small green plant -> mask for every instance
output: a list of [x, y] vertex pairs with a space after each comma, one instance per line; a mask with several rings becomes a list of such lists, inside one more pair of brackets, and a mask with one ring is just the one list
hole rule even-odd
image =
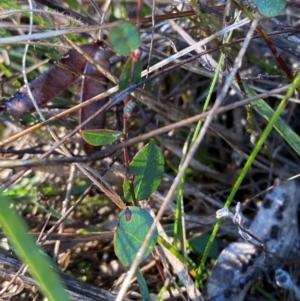
[[[44, 224], [47, 214], [51, 214], [51, 224], [64, 217], [64, 223], [55, 239], [69, 226], [73, 229], [85, 225], [80, 231], [102, 231], [108, 215], [119, 221], [116, 227], [109, 229], [109, 237], [114, 243], [92, 250], [93, 254], [107, 250], [111, 258], [117, 257], [128, 273], [138, 267], [130, 276], [136, 276], [143, 300], [149, 300], [154, 288], [163, 286], [157, 297], [162, 301], [167, 290], [172, 294], [168, 281], [172, 279], [177, 294], [183, 286], [186, 293], [201, 290], [222, 247], [236, 238], [222, 232], [222, 244], [216, 236], [222, 222], [218, 220], [213, 230], [215, 211], [222, 206], [229, 207], [234, 197], [240, 201], [254, 195], [277, 177], [282, 178], [297, 170], [300, 145], [297, 120], [298, 106], [290, 103], [293, 93], [299, 90], [299, 75], [294, 67], [299, 58], [297, 50], [276, 41], [280, 34], [285, 34], [279, 39], [294, 38], [297, 27], [282, 21], [287, 4], [294, 5], [299, 0], [253, 0], [258, 10], [248, 10], [249, 1], [227, 0], [228, 10], [192, 1], [192, 9], [182, 10], [175, 3], [173, 11], [167, 11], [164, 4], [157, 3], [153, 11], [140, 2], [112, 1], [105, 19], [111, 23], [94, 24], [102, 18], [102, 12], [95, 12], [91, 23], [83, 24], [89, 17], [90, 7], [75, 0], [63, 0], [61, 7], [52, 7], [43, 13], [61, 20], [64, 15], [72, 26], [53, 31], [53, 23], [47, 24], [33, 8], [34, 24], [32, 38], [27, 36], [29, 12], [25, 6], [13, 6], [15, 1], [4, 1], [0, 5], [2, 18], [11, 17], [20, 27], [20, 33], [16, 33], [16, 24], [5, 25], [0, 33], [3, 98], [9, 100], [17, 98], [16, 108], [22, 107], [22, 94], [15, 91], [25, 83], [22, 74], [27, 74], [30, 83], [38, 78], [35, 85], [29, 84], [41, 106], [47, 123], [59, 136], [53, 140], [45, 123], [41, 123], [32, 105], [27, 116], [20, 116], [21, 124], [11, 118], [14, 107], [9, 112], [10, 101], [1, 100], [0, 133], [0, 179], [6, 187], [0, 199], [1, 204], [0, 221], [2, 228], [21, 260], [30, 266], [30, 272], [39, 285], [42, 294], [50, 300], [67, 300], [67, 295], [48, 257], [36, 255], [39, 250], [30, 236], [20, 216], [30, 217], [28, 224], [36, 232], [36, 223]], [[47, 71], [60, 70], [52, 86], [54, 91], [63, 74], [70, 73], [74, 78], [63, 85], [64, 91], [59, 98], [40, 97], [40, 86], [46, 87], [50, 80], [40, 81]], [[157, 216], [163, 219], [163, 233], [156, 227], [150, 238], [149, 230], [154, 228], [151, 208], [144, 205], [151, 207], [158, 197], [164, 200]], [[185, 275], [173, 271], [165, 280], [160, 266], [169, 253]], [[85, 260], [78, 267], [89, 266], [84, 274], [66, 270], [83, 281], [103, 276]], [[152, 269], [142, 273], [140, 268], [151, 255], [162, 256], [156, 262], [157, 270]], [[148, 286], [147, 276], [158, 270], [162, 276], [162, 280]], [[24, 69], [22, 63], [24, 49], [20, 42], [29, 40], [30, 44]], [[64, 216], [65, 212], [79, 196], [73, 216]], [[89, 110], [83, 109], [84, 103], [95, 97], [99, 98]], [[78, 142], [88, 144], [96, 153], [89, 155]], [[123, 175], [122, 179], [104, 173], [111, 168]], [[102, 281], [108, 290], [119, 275], [113, 275], [112, 281]], [[250, 130], [261, 136], [254, 142], [248, 138]], [[88, 56], [83, 60], [76, 48], [84, 49]], [[11, 124], [27, 130], [15, 134]], [[86, 121], [99, 108], [103, 109], [96, 118]], [[104, 55], [104, 61], [96, 58], [99, 47]], [[51, 174], [43, 183], [40, 176], [42, 172]], [[248, 204], [252, 218], [255, 210], [250, 199]], [[274, 33], [264, 25], [273, 22]], [[165, 253], [155, 252], [157, 242]], [[82, 12], [82, 18], [77, 19], [72, 12]], [[95, 127], [83, 127], [91, 121], [95, 121]], [[86, 87], [84, 97], [80, 98], [82, 87]], [[81, 59], [81, 68], [72, 69]], [[290, 90], [280, 90], [287, 82]], [[25, 104], [33, 105], [29, 95]], [[66, 63], [74, 56], [74, 50], [76, 55], [71, 64]], [[14, 20], [15, 14], [25, 16]], [[132, 7], [138, 13], [132, 17]], [[248, 101], [247, 97], [258, 97], [254, 100]], [[223, 15], [231, 12], [226, 21]], [[72, 260], [78, 252], [71, 252]], [[20, 144], [15, 140], [25, 137]], [[54, 258], [59, 258], [61, 247]], [[75, 46], [67, 41], [71, 37]], [[75, 134], [80, 131], [80, 141]], [[234, 29], [241, 29], [237, 36]], [[64, 34], [59, 42], [58, 34]], [[93, 260], [103, 257], [94, 255]], [[204, 151], [207, 159], [202, 161]], [[143, 15], [146, 7], [149, 14]], [[280, 14], [280, 19], [271, 18]], [[82, 76], [82, 85], [77, 83]], [[164, 185], [160, 185], [165, 174]], [[73, 108], [79, 102], [81, 107]], [[249, 46], [257, 51], [249, 51]]]

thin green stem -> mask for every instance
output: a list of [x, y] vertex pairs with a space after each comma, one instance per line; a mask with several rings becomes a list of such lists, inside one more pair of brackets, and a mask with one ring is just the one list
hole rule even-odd
[[[223, 62], [225, 58], [225, 54], [223, 53], [222, 53], [219, 60], [212, 82], [210, 86], [208, 94], [203, 107], [203, 113], [207, 110], [210, 100], [219, 77], [219, 75]], [[202, 123], [203, 125], [203, 120], [200, 120], [197, 124], [192, 140], [191, 145], [194, 143], [201, 129]], [[202, 271], [200, 268], [197, 272], [196, 281], [196, 285], [197, 287], [201, 287], [201, 279]], [[206, 247], [205, 251], [207, 250], [206, 249], [210, 250], [211, 246], [212, 246], [213, 240], [209, 240], [208, 244]], [[232, 32], [230, 32], [226, 40], [226, 43], [231, 40]], [[205, 257], [205, 252], [204, 255]], [[206, 255], [207, 256], [208, 252]]]
[[[276, 122], [282, 112], [285, 108], [290, 98], [298, 87], [300, 83], [300, 74], [299, 72], [293, 81], [290, 87], [285, 96], [280, 103], [266, 127], [254, 148], [246, 163], [241, 172], [224, 206], [224, 207], [228, 208], [248, 171], [254, 160], [264, 143]], [[202, 259], [200, 265], [198, 272], [199, 275], [202, 275], [204, 268], [205, 263], [212, 244], [217, 234], [222, 222], [222, 219], [219, 219], [216, 223], [206, 248]]]

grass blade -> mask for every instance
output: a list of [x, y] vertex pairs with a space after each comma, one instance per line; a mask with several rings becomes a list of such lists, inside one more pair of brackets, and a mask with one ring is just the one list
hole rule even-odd
[[43, 294], [51, 301], [70, 300], [58, 276], [55, 271], [51, 266], [51, 262], [48, 256], [44, 254], [40, 248], [35, 243], [33, 237], [28, 234], [29, 231], [27, 226], [14, 209], [11, 208], [9, 199], [0, 194], [0, 201], [1, 205], [0, 216], [0, 223], [7, 237], [13, 246], [20, 259], [29, 266], [29, 272], [37, 282]]
[[[275, 121], [274, 127], [276, 130], [281, 136], [293, 149], [299, 156], [300, 154], [300, 138], [286, 123], [286, 122], [279, 117], [276, 122]], [[274, 110], [262, 99], [260, 99], [252, 103], [257, 111], [268, 121], [270, 121], [270, 120], [274, 114]], [[246, 91], [249, 97], [256, 96], [255, 92], [250, 86], [245, 83], [243, 83]]]

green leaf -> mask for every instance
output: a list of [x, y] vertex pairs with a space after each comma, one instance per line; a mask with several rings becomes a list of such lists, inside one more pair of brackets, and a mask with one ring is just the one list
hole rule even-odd
[[82, 130], [82, 138], [89, 144], [95, 146], [101, 146], [110, 144], [114, 142], [122, 136], [122, 132], [118, 131], [114, 131], [105, 129], [100, 129], [98, 130]]
[[[204, 233], [203, 235], [192, 238], [189, 242], [189, 246], [193, 251], [195, 253], [201, 255], [203, 255], [206, 247], [209, 240], [210, 236], [208, 233]], [[215, 239], [212, 243], [211, 249], [210, 250], [208, 254], [209, 257], [213, 258], [217, 258], [219, 254], [218, 249], [218, 244]]]
[[[285, 121], [280, 118], [279, 117], [275, 123], [274, 127], [276, 130], [287, 143], [293, 148], [296, 153], [300, 156], [300, 137], [287, 125]], [[273, 109], [262, 99], [260, 99], [252, 103], [257, 111], [268, 121], [271, 119], [274, 114], [274, 113]], [[254, 90], [248, 85], [244, 82], [243, 82], [246, 92], [249, 97], [256, 96], [256, 94]]]
[[59, 280], [59, 278], [55, 271], [51, 266], [52, 264], [48, 256], [44, 254], [42, 250], [35, 244], [33, 237], [28, 234], [29, 230], [27, 226], [17, 213], [10, 205], [9, 199], [0, 194], [0, 201], [1, 205], [0, 216], [0, 223], [7, 237], [11, 243], [14, 249], [22, 261], [28, 265], [30, 274], [34, 277], [45, 297], [52, 301], [63, 300], [70, 300], [62, 284]]
[[[147, 234], [153, 222], [153, 219], [150, 214], [146, 211], [138, 207], [133, 206], [129, 206], [122, 210], [119, 217], [119, 222], [114, 238], [114, 249], [117, 256], [121, 262], [125, 266], [130, 266], [135, 259], [136, 255], [144, 241]], [[145, 260], [149, 256], [157, 241], [158, 234], [157, 230], [155, 230], [146, 250], [141, 259], [141, 261]]]
[[252, 0], [253, 2], [257, 7], [261, 15], [268, 17], [274, 17], [280, 14], [285, 8], [287, 4], [287, 1], [285, 0]]
[[134, 52], [134, 50], [138, 48], [139, 47], [141, 42], [140, 39], [140, 35], [138, 30], [135, 25], [129, 22], [124, 22], [118, 26], [116, 26], [112, 27], [109, 34], [109, 38], [111, 42], [112, 46], [116, 52], [124, 56], [127, 56]]
[[123, 90], [130, 86], [130, 84], [137, 83], [141, 78], [142, 66], [143, 68], [142, 63], [139, 59], [134, 65], [133, 62], [131, 58], [129, 58], [121, 74], [119, 84], [120, 90]]
[[[157, 189], [160, 184], [163, 175], [164, 169], [164, 158], [162, 153], [159, 147], [154, 144], [150, 142], [141, 149], [136, 155], [131, 162], [129, 171], [133, 175], [134, 179], [133, 185], [136, 199], [140, 201], [146, 199]], [[124, 196], [127, 201], [132, 201], [132, 198], [128, 179], [125, 179], [123, 187], [124, 191]]]

